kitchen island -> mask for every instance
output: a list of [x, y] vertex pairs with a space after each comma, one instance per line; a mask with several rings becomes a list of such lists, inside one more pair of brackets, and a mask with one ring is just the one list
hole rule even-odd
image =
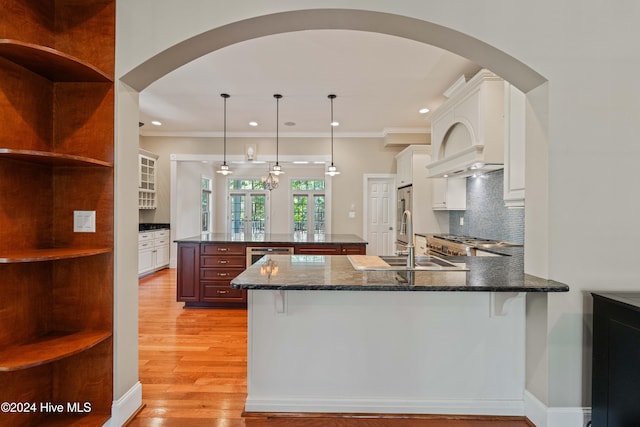
[[290, 256], [266, 256], [230, 282], [233, 288], [248, 290], [248, 394], [245, 407], [246, 412], [298, 412], [444, 414], [523, 416], [525, 381], [525, 296], [527, 292], [566, 292], [569, 288], [564, 284], [523, 274], [522, 257], [462, 257], [449, 259], [464, 264], [470, 271], [358, 271], [347, 257], [298, 255]]
[[233, 289], [229, 286], [231, 280], [243, 271], [256, 260], [262, 257], [263, 253], [279, 252], [313, 255], [345, 255], [366, 253], [366, 242], [357, 236], [349, 234], [304, 235], [298, 234], [266, 234], [247, 236], [241, 234], [205, 233], [200, 235], [177, 240], [177, 301], [185, 302], [185, 308], [245, 308], [247, 299], [245, 290]]

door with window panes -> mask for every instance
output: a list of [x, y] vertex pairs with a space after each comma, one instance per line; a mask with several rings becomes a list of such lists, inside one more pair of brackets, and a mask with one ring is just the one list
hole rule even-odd
[[326, 226], [325, 182], [321, 179], [295, 179], [291, 181], [291, 192], [293, 200], [293, 222], [293, 232], [297, 240], [303, 241], [312, 236], [316, 239], [324, 237]]
[[260, 240], [269, 232], [268, 227], [268, 192], [264, 190], [260, 180], [248, 179], [234, 179], [229, 181], [229, 197], [228, 228], [233, 237], [242, 240]]

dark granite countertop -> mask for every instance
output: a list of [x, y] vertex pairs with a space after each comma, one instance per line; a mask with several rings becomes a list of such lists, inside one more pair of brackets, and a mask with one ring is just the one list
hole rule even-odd
[[240, 243], [258, 243], [289, 244], [364, 244], [368, 243], [356, 235], [348, 234], [329, 234], [318, 237], [312, 235], [306, 238], [302, 238], [293, 234], [267, 234], [263, 236], [255, 236], [247, 239], [235, 234], [217, 233], [207, 233], [196, 236], [174, 240], [179, 243]]
[[592, 294], [594, 298], [600, 297], [608, 299], [627, 306], [632, 308], [637, 311], [640, 311], [640, 292], [626, 291], [628, 292], [593, 292]]
[[170, 229], [170, 224], [168, 223], [139, 223], [139, 231], [146, 231], [155, 230], [166, 229]]
[[470, 271], [449, 271], [445, 272], [421, 271], [410, 272], [404, 271], [363, 271], [354, 269], [347, 256], [288, 255], [270, 255], [264, 257], [231, 281], [231, 287], [238, 289], [290, 290], [386, 291], [397, 291], [514, 292], [567, 292], [570, 288], [565, 284], [524, 274], [522, 257], [515, 256], [503, 257], [452, 257], [447, 259], [453, 262], [466, 264]]

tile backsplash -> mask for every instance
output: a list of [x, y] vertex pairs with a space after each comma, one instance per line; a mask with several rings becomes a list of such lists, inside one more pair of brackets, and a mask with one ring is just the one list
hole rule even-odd
[[[464, 211], [450, 211], [450, 234], [465, 235], [507, 241], [524, 245], [524, 209], [509, 209], [505, 206], [503, 198], [503, 170], [498, 170], [476, 178], [467, 178], [467, 186], [466, 195], [468, 208]], [[464, 225], [460, 225], [460, 218], [464, 218]]]

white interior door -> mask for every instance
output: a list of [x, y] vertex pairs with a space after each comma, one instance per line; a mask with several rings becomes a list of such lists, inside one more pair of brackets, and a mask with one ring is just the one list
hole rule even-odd
[[377, 177], [373, 176], [365, 177], [366, 183], [366, 216], [365, 220], [367, 247], [367, 255], [392, 255], [394, 250], [395, 199], [396, 195], [395, 190], [395, 180], [393, 176]]

